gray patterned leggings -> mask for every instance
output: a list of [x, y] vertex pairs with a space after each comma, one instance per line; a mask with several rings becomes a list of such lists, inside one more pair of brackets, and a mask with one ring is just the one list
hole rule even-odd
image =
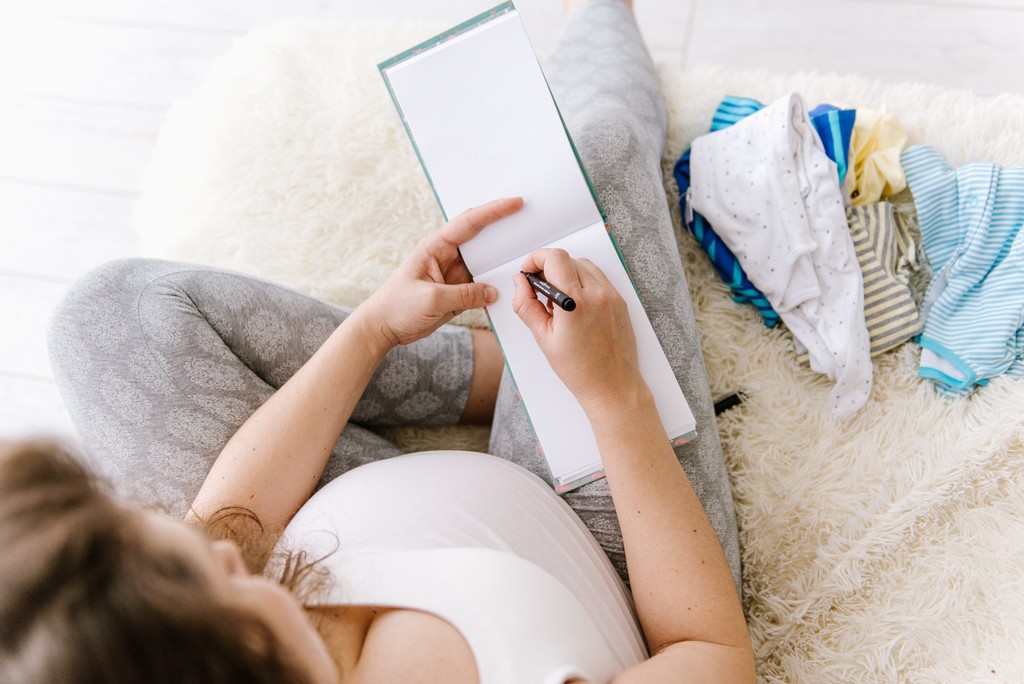
[[[219, 451], [244, 420], [312, 355], [348, 312], [290, 290], [240, 274], [190, 264], [136, 259], [112, 262], [83, 277], [57, 309], [51, 326], [50, 349], [54, 373], [70, 412], [95, 463], [124, 493], [167, 506], [174, 513], [182, 513], [197, 492]], [[618, 239], [640, 295], [697, 420], [698, 438], [676, 451], [717, 532], [739, 586], [739, 553], [734, 509], [685, 276], [681, 268], [663, 187], [660, 163], [665, 136], [665, 110], [658, 80], [629, 9], [617, 0], [593, 0], [576, 9], [544, 67], [549, 84]], [[467, 329], [447, 326], [424, 340], [393, 351], [378, 371], [336, 445], [322, 483], [360, 464], [397, 455], [399, 449], [369, 428], [407, 424], [454, 424], [464, 411], [472, 372], [472, 340]], [[551, 480], [507, 371], [501, 384], [488, 450]], [[593, 482], [564, 497], [591, 530], [625, 580], [626, 574], [621, 538], [606, 481]]]

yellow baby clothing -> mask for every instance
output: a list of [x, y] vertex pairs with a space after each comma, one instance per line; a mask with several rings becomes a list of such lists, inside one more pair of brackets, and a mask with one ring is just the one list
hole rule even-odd
[[858, 107], [851, 141], [849, 158], [853, 160], [855, 183], [851, 199], [854, 207], [876, 202], [881, 198], [902, 191], [906, 186], [906, 180], [900, 159], [901, 153], [907, 147], [908, 138], [895, 116], [881, 111]]

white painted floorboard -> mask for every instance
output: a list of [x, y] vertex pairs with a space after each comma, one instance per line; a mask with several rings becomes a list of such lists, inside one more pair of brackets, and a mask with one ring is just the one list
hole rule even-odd
[[856, 73], [891, 82], [927, 82], [989, 95], [1005, 92], [1024, 93], [1024, 0], [1005, 0], [1004, 5], [1016, 9], [996, 9], [984, 2], [968, 3], [885, 2], [877, 0], [790, 0], [770, 2], [759, 0], [705, 0], [698, 5], [694, 19], [695, 29], [686, 47], [687, 64], [702, 62], [738, 68], [754, 67], [783, 72], [813, 70], [825, 73]]
[[[498, 2], [491, 0], [145, 0], [0, 0], [0, 341], [0, 438], [41, 430], [71, 436], [73, 431], [49, 371], [44, 340], [49, 311], [75, 277], [105, 260], [138, 253], [129, 218], [158, 130], [172, 101], [191, 92], [214, 60], [250, 29], [295, 15], [324, 19], [408, 17], [451, 25]], [[635, 0], [638, 22], [655, 58], [686, 64], [715, 63], [733, 67], [856, 73], [892, 81], [922, 81], [989, 94], [1024, 93], [1024, 0]], [[558, 1], [524, 0], [517, 2], [538, 53], [549, 50], [557, 34], [562, 9]]]

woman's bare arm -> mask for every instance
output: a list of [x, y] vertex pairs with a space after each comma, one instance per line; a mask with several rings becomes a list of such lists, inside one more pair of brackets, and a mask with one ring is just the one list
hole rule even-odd
[[725, 555], [699, 500], [668, 441], [653, 400], [645, 384], [623, 389], [616, 400], [592, 404], [587, 411], [595, 431], [620, 525], [635, 605], [653, 659], [618, 678], [617, 682], [658, 682], [663, 671], [666, 681], [731, 682], [753, 681], [754, 674], [752, 653], [742, 609]]
[[391, 347], [377, 334], [368, 316], [357, 308], [331, 335], [311, 358], [243, 424], [220, 453], [193, 504], [189, 517], [203, 519], [222, 509], [239, 507], [249, 510], [270, 530], [281, 530], [311, 494], [321, 475], [334, 446], [371, 377]]
[[533, 332], [555, 371], [579, 400], [593, 427], [620, 524], [636, 609], [652, 658], [618, 677], [621, 682], [754, 681], [753, 658], [742, 609], [727, 562], [714, 531], [667, 438], [651, 394], [639, 373], [634, 337], [624, 302], [598, 268], [586, 260], [576, 261], [560, 250], [538, 250], [527, 258], [523, 271], [544, 271], [545, 277], [576, 300], [576, 309], [571, 313], [543, 306], [521, 276], [517, 277], [516, 311]]

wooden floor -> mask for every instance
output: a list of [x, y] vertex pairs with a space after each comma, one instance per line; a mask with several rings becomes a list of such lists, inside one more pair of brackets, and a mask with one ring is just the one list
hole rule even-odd
[[[130, 215], [155, 138], [170, 104], [196, 87], [213, 60], [249, 29], [294, 15], [332, 17], [408, 16], [453, 24], [492, 5], [499, 0], [30, 0], [0, 0], [0, 438], [39, 430], [74, 435], [51, 376], [45, 348], [45, 328], [50, 311], [74, 278], [100, 262], [138, 252]], [[806, 69], [862, 74], [891, 81], [925, 81], [990, 95], [1007, 92], [1024, 94], [1024, 0], [636, 0], [636, 14], [655, 58], [787, 71]], [[547, 50], [556, 35], [561, 9], [558, 1], [522, 0], [518, 4], [538, 51]]]

